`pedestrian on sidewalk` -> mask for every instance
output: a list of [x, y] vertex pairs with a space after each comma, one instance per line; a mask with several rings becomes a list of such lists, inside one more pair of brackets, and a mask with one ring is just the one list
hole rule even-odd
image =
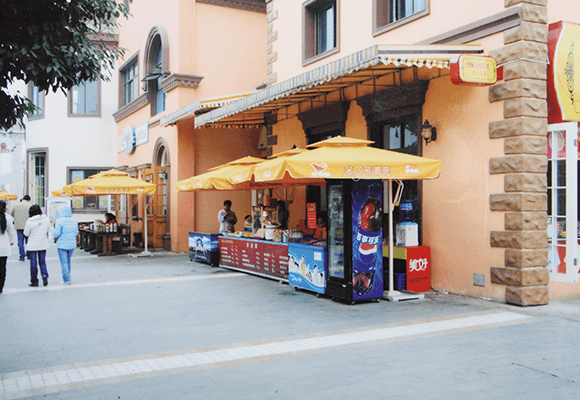
[[0, 295], [3, 291], [4, 284], [5, 282], [7, 257], [11, 255], [11, 247], [15, 242], [17, 235], [14, 226], [14, 220], [12, 216], [6, 213], [6, 202], [0, 200]]
[[45, 260], [46, 258], [46, 252], [49, 246], [49, 241], [50, 223], [48, 217], [42, 214], [42, 211], [39, 205], [34, 204], [30, 207], [29, 214], [29, 218], [24, 227], [24, 235], [28, 237], [28, 241], [26, 245], [27, 255], [30, 261], [31, 282], [29, 286], [36, 287], [39, 285], [38, 277], [37, 260], [40, 268], [44, 286], [48, 286], [48, 273]]
[[14, 223], [15, 227], [18, 237], [18, 244], [20, 257], [19, 260], [21, 261], [25, 261], [25, 246], [26, 238], [24, 234], [24, 227], [29, 217], [30, 200], [31, 200], [29, 195], [24, 195], [19, 203], [15, 204], [12, 209], [11, 214], [14, 219]]
[[55, 219], [56, 219], [54, 235], [61, 265], [63, 284], [69, 285], [71, 281], [70, 273], [71, 269], [71, 259], [73, 252], [76, 247], [77, 243], [76, 239], [79, 231], [78, 227], [78, 223], [72, 216], [72, 210], [69, 204], [64, 204], [57, 211]]

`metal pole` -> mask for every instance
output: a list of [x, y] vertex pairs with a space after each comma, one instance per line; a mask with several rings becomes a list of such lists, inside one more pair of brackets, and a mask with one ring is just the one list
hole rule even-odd
[[394, 273], [394, 255], [393, 232], [393, 213], [394, 207], [392, 203], [392, 181], [388, 181], [388, 195], [389, 217], [389, 278], [389, 297], [394, 293], [394, 285], [393, 281]]

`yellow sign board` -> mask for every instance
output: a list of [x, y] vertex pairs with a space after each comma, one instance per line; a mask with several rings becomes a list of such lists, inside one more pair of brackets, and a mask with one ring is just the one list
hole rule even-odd
[[554, 61], [550, 67], [553, 68], [554, 84], [559, 105], [563, 121], [580, 121], [580, 25], [562, 23], [562, 29], [555, 50]]
[[450, 66], [450, 78], [454, 84], [472, 85], [477, 86], [491, 85], [495, 84], [498, 78], [497, 73], [497, 65], [494, 58], [487, 56], [478, 56], [460, 55], [457, 60], [452, 62]]

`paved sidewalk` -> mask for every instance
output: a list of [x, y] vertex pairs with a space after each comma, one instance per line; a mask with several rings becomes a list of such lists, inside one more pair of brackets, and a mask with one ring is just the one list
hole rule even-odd
[[54, 246], [48, 252], [49, 286], [30, 289], [29, 263], [9, 259], [6, 286], [0, 300], [0, 399], [29, 398], [70, 399], [345, 399], [357, 398], [412, 399], [572, 399], [580, 393], [580, 351], [577, 345], [580, 338], [580, 299], [553, 301], [546, 307], [521, 308], [453, 295], [429, 293], [425, 299], [394, 303], [385, 301], [350, 306], [300, 291], [281, 283], [189, 261], [187, 254], [157, 253], [152, 257], [95, 257], [76, 249], [73, 257], [71, 286], [60, 285], [60, 268]]

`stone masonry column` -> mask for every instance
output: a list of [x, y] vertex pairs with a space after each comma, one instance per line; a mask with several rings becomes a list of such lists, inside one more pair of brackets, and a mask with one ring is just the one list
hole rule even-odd
[[504, 0], [505, 7], [518, 6], [522, 8], [522, 25], [504, 32], [504, 46], [489, 53], [498, 63], [504, 65], [504, 82], [489, 88], [489, 102], [504, 101], [504, 120], [489, 123], [489, 134], [491, 139], [504, 139], [504, 156], [490, 159], [490, 174], [500, 174], [504, 176], [504, 193], [490, 194], [490, 210], [504, 213], [504, 231], [491, 231], [490, 246], [505, 248], [504, 266], [492, 266], [490, 271], [491, 283], [506, 285], [505, 302], [521, 306], [548, 304], [549, 273], [547, 269], [548, 261], [547, 238], [547, 106], [547, 0]]
[[274, 64], [277, 60], [277, 52], [275, 52], [273, 46], [278, 37], [278, 31], [274, 29], [274, 22], [278, 17], [278, 10], [274, 10], [273, 4], [273, 0], [266, 0], [267, 12], [267, 79], [266, 84], [270, 85], [277, 82], [277, 73], [274, 72], [273, 67]]

